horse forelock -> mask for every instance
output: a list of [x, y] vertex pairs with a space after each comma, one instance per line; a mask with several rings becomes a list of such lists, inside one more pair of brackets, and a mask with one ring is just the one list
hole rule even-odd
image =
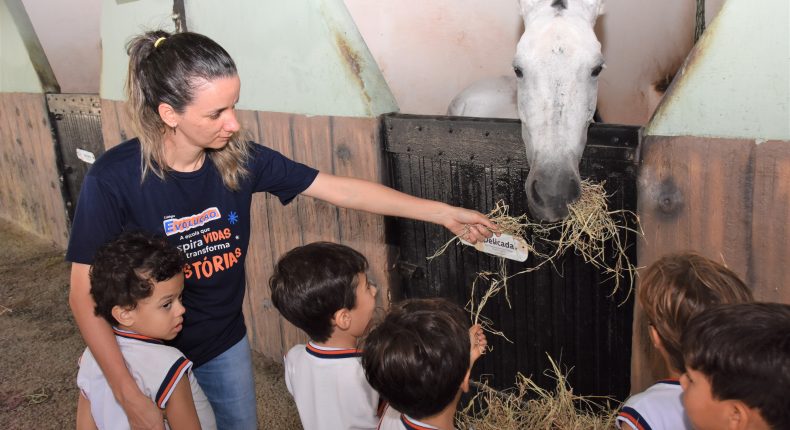
[[600, 55], [600, 44], [591, 27], [581, 24], [577, 17], [565, 16], [542, 21], [539, 25], [535, 25], [525, 30], [517, 46], [516, 57], [529, 58], [535, 58], [550, 54], [562, 54], [575, 55], [571, 53], [579, 51], [588, 53], [582, 56]]
[[568, 5], [567, 4], [567, 0], [554, 0], [551, 5], [551, 6], [559, 11], [566, 9], [567, 9]]

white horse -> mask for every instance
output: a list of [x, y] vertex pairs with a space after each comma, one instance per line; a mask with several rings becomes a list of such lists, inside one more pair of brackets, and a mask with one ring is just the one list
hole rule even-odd
[[598, 76], [604, 66], [600, 44], [592, 28], [602, 9], [602, 0], [519, 0], [525, 30], [518, 43], [513, 65], [515, 76], [494, 78], [477, 82], [460, 93], [450, 104], [447, 115], [486, 117], [519, 117], [522, 125], [522, 136], [530, 169], [525, 187], [530, 211], [533, 216], [548, 221], [563, 219], [568, 213], [567, 205], [580, 196], [580, 180], [578, 166], [586, 143], [587, 129], [593, 117], [597, 100]]

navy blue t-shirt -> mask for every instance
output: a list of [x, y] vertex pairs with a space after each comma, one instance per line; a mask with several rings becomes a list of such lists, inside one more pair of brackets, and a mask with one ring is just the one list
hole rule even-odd
[[241, 180], [239, 192], [226, 189], [210, 157], [206, 157], [202, 167], [193, 173], [167, 172], [164, 180], [149, 172], [141, 184], [141, 156], [139, 140], [131, 139], [109, 150], [98, 159], [84, 179], [75, 213], [66, 259], [71, 262], [91, 264], [97, 248], [126, 230], [142, 230], [165, 235], [172, 244], [183, 251], [187, 259], [183, 303], [186, 308], [182, 332], [171, 342], [198, 366], [217, 356], [241, 340], [246, 333], [242, 311], [245, 283], [244, 265], [249, 241], [251, 200], [254, 192], [268, 191], [286, 204], [311, 185], [318, 172], [314, 169], [286, 158], [282, 154], [257, 144], [250, 143], [249, 175]]

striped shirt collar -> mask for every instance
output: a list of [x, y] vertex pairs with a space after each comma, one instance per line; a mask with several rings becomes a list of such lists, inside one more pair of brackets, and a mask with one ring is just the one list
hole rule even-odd
[[137, 340], [150, 343], [159, 344], [165, 343], [161, 340], [150, 337], [131, 331], [121, 329], [113, 326], [112, 329], [116, 336], [131, 339]]
[[335, 359], [358, 357], [361, 357], [361, 350], [351, 348], [347, 349], [341, 348], [334, 348], [315, 345], [313, 342], [309, 342], [306, 346], [306, 351], [310, 354], [318, 358]]
[[627, 406], [624, 406], [618, 414], [618, 418], [625, 420], [629, 425], [626, 427], [631, 427], [640, 430], [653, 430], [645, 418], [635, 409]]
[[438, 430], [438, 428], [421, 422], [407, 416], [402, 413], [400, 418], [403, 425], [406, 430]]

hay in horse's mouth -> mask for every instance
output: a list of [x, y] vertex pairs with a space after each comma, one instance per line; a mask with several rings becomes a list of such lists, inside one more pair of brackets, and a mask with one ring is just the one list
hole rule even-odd
[[[531, 222], [526, 214], [514, 217], [509, 214], [509, 206], [502, 201], [497, 202], [496, 207], [486, 215], [505, 233], [523, 238], [532, 257], [532, 264], [512, 275], [507, 274], [505, 262], [501, 257], [498, 272], [479, 272], [471, 287], [471, 297], [466, 309], [473, 314], [473, 323], [480, 323], [486, 331], [507, 338], [502, 332], [494, 329], [491, 321], [480, 314], [487, 301], [504, 289], [507, 301], [507, 284], [509, 279], [519, 275], [537, 270], [546, 264], [553, 264], [569, 249], [615, 281], [611, 295], [619, 290], [621, 281], [628, 280], [628, 293], [624, 301], [630, 296], [637, 270], [628, 257], [625, 244], [626, 235], [630, 233], [641, 235], [638, 216], [629, 210], [609, 211], [604, 184], [584, 180], [581, 184], [581, 197], [569, 206], [569, 214], [565, 219], [552, 223]], [[456, 236], [440, 248], [429, 260], [442, 255], [449, 246], [460, 241], [460, 236]], [[475, 303], [475, 292], [479, 282], [487, 283], [487, 289], [479, 301]], [[606, 246], [609, 242], [614, 253], [611, 265], [606, 258]], [[627, 226], [627, 217], [632, 217], [636, 226], [632, 228]]]
[[604, 397], [599, 398], [574, 395], [558, 365], [549, 357], [552, 367], [546, 374], [557, 382], [555, 389], [550, 391], [543, 389], [530, 379], [518, 373], [515, 387], [503, 392], [496, 391], [483, 384], [475, 383], [477, 393], [464, 409], [456, 413], [456, 427], [460, 430], [473, 430], [531, 429], [544, 430], [577, 429], [610, 429], [614, 427], [619, 402]]

